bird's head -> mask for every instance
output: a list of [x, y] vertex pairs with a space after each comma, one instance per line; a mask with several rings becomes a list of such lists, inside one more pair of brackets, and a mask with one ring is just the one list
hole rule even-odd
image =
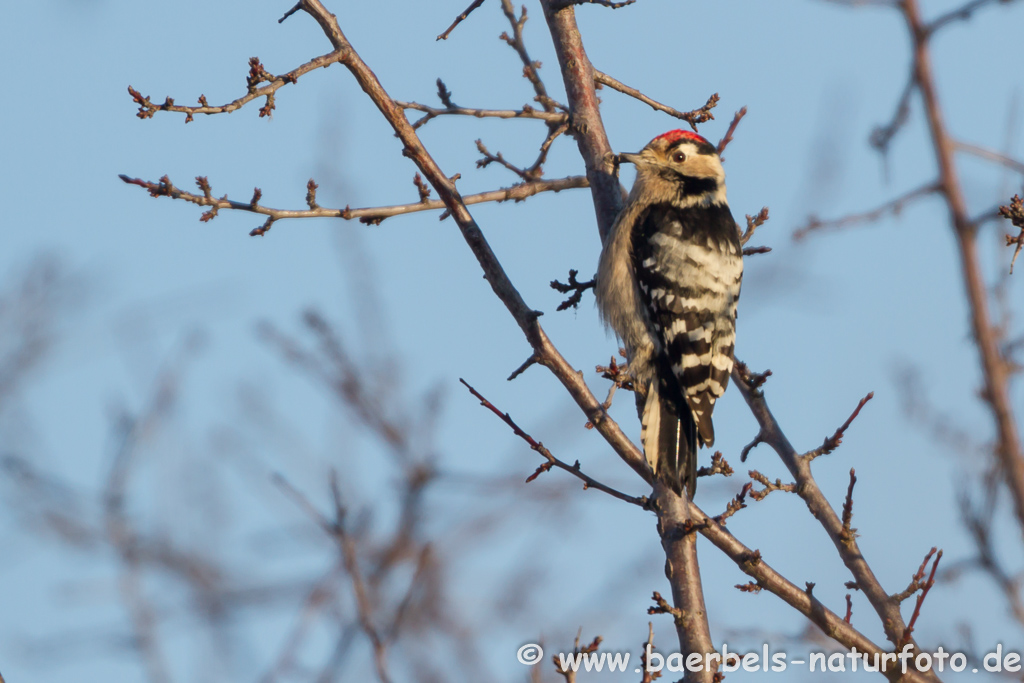
[[633, 163], [637, 168], [637, 182], [647, 194], [657, 195], [657, 199], [690, 205], [700, 203], [725, 203], [725, 173], [715, 147], [703, 137], [695, 133], [682, 130], [672, 130], [653, 139], [638, 153], [619, 154], [619, 161]]

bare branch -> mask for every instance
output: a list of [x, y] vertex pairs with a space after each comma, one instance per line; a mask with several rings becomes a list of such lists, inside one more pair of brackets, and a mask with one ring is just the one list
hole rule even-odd
[[570, 268], [568, 279], [568, 283], [564, 284], [557, 280], [554, 280], [549, 283], [551, 288], [563, 294], [573, 293], [557, 307], [557, 311], [565, 310], [571, 307], [577, 309], [582, 297], [583, 293], [587, 290], [595, 287], [595, 281], [592, 280], [580, 283], [577, 279], [578, 271]]
[[501, 411], [464, 380], [459, 380], [482, 405], [496, 415], [512, 429], [514, 433], [528, 443], [531, 449], [537, 452], [545, 458], [547, 462], [539, 467], [531, 476], [526, 479], [527, 483], [533, 480], [543, 472], [549, 471], [552, 467], [556, 467], [572, 474], [584, 482], [584, 489], [593, 488], [604, 492], [618, 499], [638, 506], [647, 510], [648, 506], [647, 497], [636, 498], [618, 491], [599, 482], [582, 472], [578, 461], [571, 466], [555, 457], [542, 443], [538, 442], [520, 428], [508, 414]]
[[348, 532], [345, 522], [346, 512], [341, 500], [336, 472], [331, 472], [331, 490], [335, 511], [334, 519], [329, 519], [319, 512], [304, 494], [293, 486], [282, 475], [275, 475], [274, 481], [322, 530], [335, 540], [351, 584], [360, 628], [371, 642], [378, 679], [383, 683], [391, 683], [388, 671], [386, 645], [384, 639], [374, 622], [373, 611], [366, 585], [357, 557], [357, 551], [354, 540]]
[[635, 3], [637, 0], [625, 0], [618, 2], [611, 0], [555, 0], [551, 5], [556, 9], [562, 9], [576, 5], [591, 4], [595, 4], [613, 9], [619, 9]]
[[652, 597], [652, 601], [655, 602], [655, 606], [649, 607], [647, 612], [649, 615], [662, 614], [668, 614], [672, 615], [677, 625], [681, 625], [684, 616], [682, 611], [668, 603], [658, 591], [654, 591]]
[[[218, 199], [206, 193], [198, 194], [178, 189], [166, 175], [157, 182], [147, 181], [121, 174], [119, 178], [126, 183], [143, 187], [154, 197], [164, 196], [211, 208], [215, 216], [216, 210], [225, 209], [242, 211], [266, 216], [271, 220], [306, 218], [341, 218], [346, 220], [357, 219], [366, 224], [378, 224], [386, 218], [428, 210], [447, 209], [444, 199], [430, 200], [401, 205], [352, 209], [348, 207], [341, 209], [320, 207], [316, 202], [315, 192], [316, 184], [309, 186], [307, 196], [308, 209], [276, 209], [258, 204], [230, 200], [225, 196]], [[463, 204], [469, 205], [488, 202], [521, 201], [541, 192], [559, 192], [563, 190], [587, 187], [587, 179], [581, 175], [554, 180], [538, 180], [520, 183], [504, 189], [494, 190], [462, 197]], [[265, 234], [266, 229], [257, 229], [250, 234], [259, 235]]]
[[523, 76], [529, 80], [535, 91], [535, 99], [543, 107], [546, 112], [553, 112], [557, 109], [566, 110], [563, 106], [557, 103], [550, 97], [538, 71], [541, 66], [541, 62], [532, 60], [526, 49], [523, 37], [523, 28], [527, 20], [527, 11], [525, 5], [521, 8], [521, 14], [516, 18], [515, 9], [511, 0], [501, 0], [502, 10], [510, 24], [512, 31], [512, 37], [505, 32], [499, 37], [516, 51], [523, 65]]
[[[266, 97], [266, 104], [260, 111], [260, 117], [268, 116], [274, 107], [274, 98], [277, 90], [290, 83], [296, 83], [298, 78], [314, 70], [342, 61], [343, 55], [337, 50], [315, 58], [295, 69], [279, 76], [273, 76], [267, 72], [257, 58], [250, 59], [250, 73], [247, 79], [247, 94], [223, 105], [210, 106], [203, 94], [199, 98], [199, 106], [187, 106], [175, 105], [173, 99], [168, 97], [163, 104], [157, 105], [132, 87], [128, 87], [129, 94], [139, 106], [138, 117], [142, 119], [152, 118], [157, 111], [186, 113], [185, 123], [192, 122], [194, 114], [211, 114], [229, 113], [239, 109], [249, 102], [260, 97]], [[260, 86], [265, 80], [267, 85]]]
[[477, 149], [484, 157], [476, 162], [477, 168], [485, 168], [492, 163], [497, 163], [515, 174], [525, 181], [530, 179], [525, 170], [517, 167], [504, 159], [503, 155], [499, 152], [495, 154], [490, 153], [480, 139], [475, 141]]
[[845, 432], [856, 418], [865, 404], [873, 398], [873, 392], [869, 392], [865, 397], [860, 400], [857, 406], [847, 420], [836, 430], [832, 436], [826, 438], [820, 447], [807, 453], [803, 457], [809, 460], [832, 453], [841, 443]]
[[917, 0], [903, 0], [900, 6], [913, 44], [915, 76], [923, 101], [939, 171], [939, 188], [947, 206], [958, 245], [964, 282], [968, 297], [973, 335], [978, 349], [984, 383], [983, 398], [989, 405], [998, 435], [998, 443], [995, 454], [1003, 470], [1020, 530], [1024, 535], [1024, 451], [1021, 446], [1016, 419], [1009, 396], [1010, 368], [1000, 349], [1000, 332], [993, 323], [989, 309], [987, 284], [981, 268], [976, 236], [977, 226], [971, 222], [963, 189], [954, 159], [955, 144], [945, 125], [933, 74], [927, 38], [928, 31], [921, 16]]
[[565, 124], [568, 120], [568, 114], [558, 111], [550, 111], [539, 110], [526, 106], [518, 110], [499, 110], [457, 107], [436, 108], [414, 102], [395, 101], [397, 105], [405, 109], [423, 112], [425, 115], [416, 121], [413, 125], [414, 129], [418, 129], [434, 118], [441, 116], [465, 116], [479, 118], [490, 118], [511, 119], [515, 118], [540, 120], [553, 124]]
[[781, 479], [777, 478], [774, 482], [770, 481], [765, 475], [756, 470], [751, 470], [748, 474], [754, 480], [761, 484], [764, 488], [760, 490], [751, 491], [751, 495], [755, 500], [760, 501], [767, 497], [771, 493], [775, 491], [782, 491], [792, 493], [797, 493], [797, 484], [793, 483], [782, 484]]
[[999, 215], [1011, 221], [1012, 224], [1020, 229], [1020, 233], [1016, 237], [1006, 234], [1006, 246], [1017, 245], [1012, 258], [1009, 272], [1012, 274], [1015, 261], [1024, 246], [1024, 202], [1020, 196], [1016, 195], [1011, 200], [1010, 205], [999, 207]]
[[712, 476], [716, 474], [721, 474], [726, 477], [734, 475], [734, 470], [724, 458], [720, 452], [716, 452], [711, 459], [711, 465], [708, 467], [702, 467], [698, 469], [697, 476], [699, 477]]
[[720, 98], [717, 93], [710, 96], [705, 105], [697, 109], [687, 112], [682, 112], [652, 99], [642, 93], [638, 90], [622, 83], [609, 75], [595, 69], [594, 76], [596, 82], [628, 95], [650, 106], [654, 109], [668, 114], [674, 117], [686, 121], [696, 132], [698, 124], [715, 119], [711, 111], [717, 104]]
[[727, 519], [740, 510], [746, 508], [745, 499], [747, 494], [751, 493], [752, 485], [750, 482], [746, 482], [740, 491], [728, 505], [724, 513], [715, 517], [714, 520], [718, 523], [724, 526]]
[[[905, 625], [897, 603], [882, 587], [859, 548], [856, 540], [843, 533], [843, 522], [830, 505], [811, 474], [811, 459], [800, 456], [786, 437], [767, 405], [763, 393], [752, 391], [745, 373], [746, 366], [738, 363], [733, 367], [732, 381], [743, 396], [760, 427], [760, 438], [774, 449], [794, 478], [796, 486], [795, 491], [804, 501], [811, 513], [827, 532], [842, 560], [878, 615], [887, 637], [894, 645], [900, 642], [905, 630]], [[925, 677], [934, 681], [934, 674], [926, 672]]]
[[536, 354], [531, 354], [531, 356], [522, 364], [507, 378], [507, 382], [513, 380], [524, 372], [530, 367], [538, 363], [539, 359]]
[[924, 27], [925, 36], [929, 37], [945, 26], [957, 21], [965, 21], [970, 19], [973, 13], [987, 5], [993, 4], [997, 2], [1005, 4], [1011, 0], [972, 0], [959, 8], [951, 11], [936, 18], [931, 23]]
[[889, 122], [885, 125], [876, 127], [872, 132], [868, 142], [884, 156], [886, 156], [892, 140], [908, 120], [910, 111], [910, 101], [916, 87], [916, 81], [912, 73], [901, 94], [893, 115]]
[[472, 12], [483, 4], [484, 0], [473, 0], [470, 6], [459, 15], [456, 18], [453, 22], [444, 32], [437, 36], [436, 40], [446, 40], [456, 27], [469, 16]]
[[805, 238], [809, 233], [842, 228], [852, 225], [869, 223], [877, 221], [887, 214], [898, 216], [907, 204], [921, 197], [941, 192], [940, 183], [932, 182], [899, 196], [872, 210], [848, 215], [837, 219], [823, 220], [811, 215], [806, 225], [794, 231], [793, 237], [796, 241]]
[[741, 244], [745, 245], [752, 236], [756, 229], [765, 223], [769, 218], [769, 211], [768, 207], [763, 207], [756, 215], [746, 215], [747, 227], [741, 236]]
[[719, 142], [716, 149], [720, 157], [732, 140], [739, 123], [746, 114], [747, 112], [747, 107], [745, 106], [738, 110], [735, 114], [726, 133]]
[[843, 507], [842, 516], [843, 532], [844, 540], [856, 538], [856, 529], [852, 528], [853, 506], [853, 492], [857, 479], [855, 474], [855, 470], [851, 467], [850, 474], [850, 481], [845, 501]]
[[[877, 654], [880, 660], [884, 650], [850, 625], [847, 621], [829, 609], [806, 590], [798, 587], [776, 572], [762, 557], [759, 551], [748, 548], [724, 527], [710, 518], [691, 502], [689, 506], [691, 518], [704, 520], [704, 524], [697, 527], [697, 531], [731, 559], [738, 568], [754, 580], [753, 588], [750, 583], [740, 589], [746, 592], [755, 592], [767, 590], [804, 615], [826, 635], [847, 648], [854, 647], [870, 656]], [[921, 673], [910, 667], [900, 680], [909, 682], [936, 681], [933, 673]], [[901, 617], [899, 634], [903, 633]]]
[[573, 114], [570, 132], [576, 140], [581, 156], [585, 162], [594, 202], [599, 234], [603, 240], [622, 207], [624, 194], [617, 177], [616, 169], [612, 161], [613, 155], [601, 117], [598, 98], [595, 89], [595, 71], [584, 48], [572, 8], [561, 9], [553, 6], [551, 0], [542, 0], [545, 18], [551, 32], [570, 108]]
[[990, 149], [984, 147], [961, 141], [955, 141], [955, 146], [959, 150], [980, 158], [988, 160], [1005, 167], [1016, 172], [1024, 174], [1024, 163], [1018, 160]]
[[[935, 575], [939, 561], [941, 560], [943, 553], [940, 549], [936, 555], [936, 548], [933, 547], [927, 555], [918, 572], [915, 576], [913, 585], [919, 586], [920, 590], [911, 619], [906, 628], [900, 642], [896, 647], [902, 647], [905, 643], [909, 642], [916, 623], [919, 617], [923, 603], [928, 593], [935, 583]], [[935, 557], [928, 580], [922, 583], [925, 567], [929, 558], [935, 553]]]

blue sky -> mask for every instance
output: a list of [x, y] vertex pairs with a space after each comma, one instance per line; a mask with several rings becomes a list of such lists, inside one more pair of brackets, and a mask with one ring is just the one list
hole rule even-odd
[[[151, 3], [76, 0], [16, 3], [6, 9], [0, 49], [10, 78], [0, 116], [0, 271], [9, 285], [41, 253], [61, 260], [74, 295], [59, 324], [60, 342], [11, 406], [0, 407], [0, 441], [77, 486], [97, 488], [109, 465], [112, 414], [143, 409], [159, 373], [194, 333], [205, 341], [188, 362], [171, 427], [157, 437], [143, 488], [144, 507], [161, 508], [161, 478], [213, 454], [219, 425], [230, 424], [265, 446], [271, 469], [325, 502], [325, 471], [339, 465], [377, 485], [388, 480], [370, 443], [340, 454], [351, 435], [338, 426], [338, 409], [255, 335], [258, 321], [297, 331], [302, 309], [318, 308], [352, 339], [362, 358], [397, 356], [406, 398], [439, 386], [445, 405], [437, 439], [446, 471], [527, 475], [536, 464], [531, 452], [463, 392], [456, 379], [463, 376], [563, 458], [635, 494], [647, 493], [592, 432], [555, 381], [538, 367], [510, 384], [503, 379], [530, 354], [522, 335], [489, 290], [455, 226], [429, 213], [391, 219], [377, 227], [327, 220], [280, 222], [263, 238], [248, 238], [257, 217], [227, 213], [201, 224], [197, 207], [149, 196], [118, 181], [119, 172], [154, 180], [167, 173], [183, 189], [205, 174], [216, 193], [247, 200], [259, 185], [266, 205], [301, 208], [308, 178], [317, 178], [321, 205], [371, 206], [415, 201], [414, 169], [379, 115], [341, 66], [317, 72], [280, 91], [272, 120], [257, 118], [258, 106], [185, 124], [177, 114], [139, 121], [127, 85], [159, 100], [227, 102], [243, 93], [248, 58], [257, 54], [270, 72], [281, 73], [330, 48], [313, 22], [300, 14], [279, 25], [285, 6], [264, 2]], [[926, 199], [873, 225], [793, 243], [790, 235], [812, 212], [827, 217], [871, 207], [933, 178], [934, 166], [918, 103], [885, 164], [866, 144], [873, 127], [888, 120], [908, 74], [906, 32], [896, 12], [812, 2], [641, 0], [624, 10], [580, 7], [579, 23], [594, 66], [681, 110], [699, 107], [713, 91], [723, 98], [701, 133], [717, 141], [737, 108], [750, 109], [726, 155], [730, 202], [737, 217], [769, 205], [772, 218], [753, 240], [776, 251], [747, 261], [736, 354], [755, 369], [771, 368], [769, 403], [798, 450], [811, 449], [836, 428], [868, 390], [876, 393], [837, 453], [816, 462], [818, 482], [838, 507], [855, 466], [860, 544], [887, 589], [901, 590], [930, 546], [944, 547], [949, 562], [971, 552], [957, 515], [956, 492], [981, 469], [982, 454], [957, 452], [906, 418], [899, 387], [902, 370], [917, 368], [930, 403], [981, 444], [991, 439], [991, 423], [975, 396], [979, 381], [951, 232], [938, 199]], [[571, 596], [541, 623], [495, 630], [491, 666], [505, 680], [519, 680], [512, 647], [542, 632], [551, 640], [570, 638], [580, 625], [621, 650], [646, 635], [645, 605], [651, 589], [665, 589], [652, 517], [576, 490], [571, 524], [541, 531], [542, 511], [515, 521], [515, 546], [488, 545], [459, 572], [467, 596], [486, 592], [485, 572], [501, 570], [556, 538], [546, 582], [528, 604], [547, 604], [544, 596]], [[516, 109], [533, 97], [514, 53], [496, 37], [507, 27], [496, 2], [486, 3], [445, 42], [433, 39], [466, 4], [458, 2], [330, 3], [349, 38], [395, 98], [436, 104], [434, 79], [442, 77], [461, 105]], [[546, 285], [572, 268], [592, 273], [600, 250], [588, 191], [579, 190], [472, 209], [493, 248], [556, 344], [600, 394], [606, 387], [590, 370], [615, 350], [587, 297], [578, 312], [554, 313], [560, 297]], [[14, 515], [0, 523], [16, 551], [0, 572], [0, 635], [0, 668], [9, 680], [100, 680], [114, 672], [133, 681], [142, 671], [122, 650], [41, 664], [24, 643], [90, 625], [91, 609], [67, 601], [68, 588], [106, 584], [109, 557], [80, 557], [38, 542]], [[937, 37], [933, 53], [949, 126], [963, 140], [1019, 154], [1021, 3], [992, 7]], [[730, 520], [730, 529], [794, 582], [816, 581], [816, 595], [839, 612], [847, 578], [830, 544], [798, 500], [776, 494]], [[539, 122], [438, 119], [423, 129], [424, 142], [464, 194], [510, 185], [515, 178], [496, 166], [476, 170], [475, 138], [517, 163], [531, 163], [545, 130]], [[970, 623], [977, 648], [1024, 642], [985, 579], [970, 575], [932, 592], [917, 633], [923, 643], [958, 644], [960, 622]], [[731, 588], [747, 579], [710, 546], [701, 546], [709, 609], [717, 638], [760, 624], [773, 633], [799, 633], [804, 621], [769, 595], [748, 596]], [[696, 502], [716, 513], [746, 480], [738, 455], [757, 427], [734, 389], [716, 411], [717, 445], [738, 472], [731, 480], [702, 486]], [[633, 152], [676, 122], [607, 88], [601, 93], [605, 123], [614, 149]], [[973, 211], [984, 211], [1020, 189], [1021, 179], [961, 155], [963, 179]], [[241, 385], [255, 391], [295, 433], [285, 446], [267, 446], [239, 398]], [[298, 515], [283, 499], [264, 506], [243, 492], [232, 500], [233, 518], [247, 533]], [[540, 7], [530, 4], [526, 40], [554, 97], [564, 99]], [[1000, 226], [988, 225], [980, 237], [993, 283], [1008, 263]], [[583, 172], [573, 143], [562, 138], [544, 171], [549, 178]], [[609, 575], [637, 570], [633, 591], [613, 598], [601, 593]], [[783, 477], [777, 458], [764, 447], [754, 450], [748, 466]], [[880, 642], [867, 603], [855, 602], [855, 623]], [[376, 337], [358, 316], [366, 302], [381, 313]], [[618, 401], [616, 414], [635, 436], [629, 399]], [[923, 10], [933, 17], [958, 3], [928, 1]], [[104, 602], [102, 626], [118, 624], [118, 610]], [[258, 633], [270, 643], [281, 636], [274, 623]], [[1009, 543], [1007, 563], [1021, 562], [1020, 545]], [[1008, 281], [1010, 302], [1021, 285]]]

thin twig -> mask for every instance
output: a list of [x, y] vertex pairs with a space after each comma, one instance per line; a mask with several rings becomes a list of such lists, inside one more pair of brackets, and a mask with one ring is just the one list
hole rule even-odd
[[746, 245], [753, 235], [757, 228], [764, 224], [769, 218], [769, 211], [768, 207], [763, 207], [756, 215], [745, 215], [747, 226], [744, 232], [742, 232], [740, 239], [741, 245]]
[[714, 520], [718, 523], [724, 526], [727, 519], [735, 514], [740, 510], [746, 508], [745, 498], [747, 494], [751, 492], [752, 487], [752, 483], [746, 482], [741, 490], [727, 506], [726, 510], [722, 514], [715, 517]]
[[613, 9], [619, 9], [635, 3], [637, 0], [624, 0], [620, 1], [610, 0], [555, 0], [551, 5], [556, 9], [562, 9], [573, 6], [587, 4], [594, 4]]
[[919, 198], [941, 192], [940, 184], [936, 182], [931, 182], [895, 198], [876, 208], [868, 211], [851, 214], [840, 218], [828, 220], [822, 220], [812, 215], [806, 225], [794, 231], [793, 239], [798, 240], [802, 239], [812, 232], [818, 232], [843, 228], [848, 226], [869, 223], [877, 221], [887, 214], [898, 216], [907, 204]]
[[779, 477], [773, 482], [766, 476], [756, 470], [750, 470], [748, 473], [753, 480], [761, 484], [765, 488], [758, 490], [751, 490], [751, 497], [758, 501], [761, 501], [774, 491], [782, 491], [792, 493], [797, 493], [797, 484], [793, 483], [783, 483]]
[[933, 553], [937, 551], [933, 547], [926, 557], [917, 575], [915, 575], [915, 581], [919, 583], [921, 590], [917, 597], [915, 607], [910, 620], [904, 632], [903, 637], [897, 647], [902, 647], [905, 643], [909, 642], [910, 638], [920, 614], [923, 603], [928, 593], [934, 585], [935, 581], [935, 575], [939, 562], [944, 554], [940, 549], [935, 556], [935, 557], [928, 580], [923, 583], [920, 583], [925, 565]]
[[604, 492], [618, 499], [646, 509], [648, 506], [646, 498], [639, 498], [627, 495], [603, 484], [582, 472], [578, 461], [573, 465], [569, 465], [555, 457], [542, 443], [536, 441], [516, 424], [509, 414], [501, 411], [464, 380], [459, 380], [482, 405], [496, 415], [512, 429], [514, 434], [526, 441], [531, 449], [542, 455], [548, 461], [539, 467], [526, 481], [530, 482], [542, 473], [556, 467], [572, 474], [584, 482], [584, 489], [593, 488]]
[[683, 112], [661, 103], [645, 95], [638, 90], [626, 85], [609, 75], [595, 69], [594, 78], [596, 82], [605, 85], [647, 104], [656, 110], [685, 121], [696, 131], [698, 124], [715, 119], [711, 111], [717, 104], [720, 98], [717, 92], [709, 97], [705, 105], [697, 109], [687, 112]]
[[853, 508], [853, 492], [857, 480], [854, 467], [850, 469], [850, 481], [847, 492], [842, 511], [842, 516], [843, 532], [844, 539], [848, 539], [857, 538], [856, 529], [852, 528]]
[[747, 107], [745, 106], [736, 112], [725, 134], [716, 147], [717, 154], [721, 157], [727, 146], [733, 139], [734, 134], [740, 122], [747, 112]]
[[529, 80], [535, 91], [535, 100], [548, 112], [553, 112], [560, 108], [549, 95], [543, 82], [538, 73], [541, 63], [532, 59], [528, 54], [523, 37], [523, 29], [528, 17], [525, 5], [521, 7], [520, 14], [518, 18], [511, 0], [501, 0], [502, 10], [510, 24], [512, 31], [512, 36], [502, 32], [500, 38], [516, 51], [523, 65], [523, 76]]
[[861, 410], [873, 397], [873, 392], [869, 392], [865, 397], [860, 400], [857, 406], [847, 420], [830, 436], [826, 438], [820, 447], [809, 452], [803, 456], [808, 460], [812, 460], [822, 455], [827, 455], [833, 452], [841, 443], [846, 431], [859, 414]]
[[[279, 76], [272, 76], [265, 71], [257, 58], [251, 58], [247, 94], [223, 105], [215, 106], [209, 105], [204, 95], [199, 96], [199, 106], [183, 106], [174, 104], [174, 100], [168, 97], [163, 104], [153, 104], [149, 97], [143, 95], [132, 87], [128, 86], [129, 93], [139, 106], [137, 116], [142, 119], [152, 118], [157, 111], [186, 113], [185, 123], [192, 122], [194, 114], [204, 114], [209, 115], [232, 112], [239, 109], [252, 100], [262, 97], [268, 98], [266, 104], [260, 111], [260, 117], [269, 115], [274, 106], [274, 97], [277, 91], [285, 85], [296, 82], [302, 76], [316, 69], [323, 68], [342, 61], [345, 55], [336, 50], [315, 58], [295, 69]], [[264, 80], [267, 84], [259, 87]]]
[[892, 140], [908, 120], [910, 111], [910, 101], [916, 87], [916, 81], [912, 73], [905, 85], [889, 123], [875, 128], [870, 135], [869, 143], [885, 157], [887, 153]]
[[[303, 218], [327, 218], [358, 219], [365, 224], [378, 224], [386, 218], [428, 210], [447, 209], [447, 203], [440, 198], [408, 204], [379, 207], [337, 209], [316, 206], [308, 209], [276, 209], [262, 205], [214, 197], [206, 193], [198, 194], [182, 190], [173, 185], [166, 175], [157, 182], [147, 181], [121, 174], [119, 178], [126, 183], [143, 187], [154, 197], [164, 196], [189, 202], [215, 210], [226, 209], [242, 211], [266, 216], [272, 220]], [[462, 201], [467, 205], [489, 202], [522, 201], [541, 192], [558, 192], [563, 190], [587, 187], [587, 179], [582, 175], [554, 180], [538, 180], [516, 184], [508, 188], [463, 196]], [[258, 229], [251, 234], [265, 234], [265, 230]]]
[[1020, 228], [1020, 232], [1016, 237], [1009, 234], [1006, 235], [1006, 246], [1016, 245], [1010, 266], [1010, 274], [1013, 273], [1014, 264], [1024, 245], [1024, 200], [1016, 194], [1011, 200], [1009, 205], [999, 207], [998, 211], [999, 215], [1011, 221], [1014, 226]]
[[397, 105], [405, 109], [423, 112], [425, 115], [412, 124], [416, 130], [434, 118], [441, 116], [465, 116], [478, 118], [521, 119], [535, 119], [554, 124], [565, 124], [568, 120], [568, 114], [558, 111], [546, 111], [527, 106], [517, 110], [502, 110], [456, 107], [437, 108], [415, 102], [396, 101]]
[[473, 0], [470, 6], [459, 15], [456, 18], [453, 22], [444, 32], [437, 36], [436, 40], [446, 40], [455, 28], [471, 14], [476, 9], [481, 6], [484, 0]]
[[1000, 350], [1000, 334], [989, 312], [989, 288], [980, 263], [977, 241], [977, 226], [971, 223], [966, 199], [955, 161], [955, 144], [946, 127], [933, 73], [926, 27], [921, 16], [918, 0], [903, 0], [900, 5], [913, 46], [915, 76], [922, 98], [939, 171], [939, 187], [946, 204], [957, 241], [963, 278], [968, 297], [972, 331], [977, 346], [984, 383], [982, 395], [989, 406], [998, 434], [997, 446], [993, 451], [1004, 472], [1004, 480], [1010, 492], [1020, 532], [1024, 535], [1024, 458], [1016, 419], [1009, 395], [1010, 368]]
[[[731, 559], [738, 568], [754, 580], [753, 588], [749, 584], [740, 590], [751, 592], [767, 590], [803, 614], [824, 633], [848, 649], [853, 647], [870, 657], [877, 653], [880, 660], [884, 650], [823, 604], [806, 590], [798, 587], [774, 570], [757, 550], [747, 547], [723, 526], [715, 522], [694, 503], [689, 502], [690, 517], [706, 522], [697, 527], [697, 531]], [[918, 672], [912, 667], [899, 679], [907, 683], [911, 682], [936, 681], [934, 674]], [[902, 624], [897, 605], [895, 614], [899, 620], [899, 634], [903, 633]]]
[[971, 18], [972, 14], [986, 5], [993, 4], [996, 2], [1006, 3], [1010, 0], [972, 0], [959, 8], [948, 12], [940, 16], [935, 19], [925, 27], [925, 35], [929, 37], [945, 26], [957, 21], [965, 21]]
[[[802, 498], [813, 516], [824, 528], [844, 563], [878, 615], [888, 639], [894, 644], [898, 643], [904, 634], [905, 627], [898, 603], [884, 590], [864, 556], [855, 538], [848, 538], [843, 532], [843, 523], [818, 486], [811, 472], [811, 462], [809, 458], [801, 457], [791, 444], [768, 407], [762, 392], [754, 392], [749, 385], [745, 365], [737, 363], [734, 367], [731, 377], [758, 423], [762, 440], [774, 449], [795, 480], [794, 492]], [[921, 674], [927, 679], [935, 680], [934, 673]]]
[[1024, 163], [1018, 160], [996, 151], [977, 145], [961, 141], [955, 141], [955, 145], [957, 149], [977, 157], [988, 160], [1012, 170], [1018, 173], [1024, 174]]

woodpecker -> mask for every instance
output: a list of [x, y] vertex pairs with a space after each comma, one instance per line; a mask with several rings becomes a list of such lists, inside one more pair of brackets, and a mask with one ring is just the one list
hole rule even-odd
[[596, 278], [596, 298], [601, 317], [623, 342], [642, 415], [642, 441], [647, 461], [655, 474], [678, 494], [684, 489], [691, 500], [695, 491], [698, 447], [714, 445], [712, 410], [725, 391], [733, 364], [735, 325], [743, 265], [739, 231], [728, 206], [723, 168], [715, 147], [704, 138], [690, 131], [674, 130], [654, 138], [639, 154], [619, 154], [619, 160], [635, 164], [638, 173], [625, 205], [604, 242]]

